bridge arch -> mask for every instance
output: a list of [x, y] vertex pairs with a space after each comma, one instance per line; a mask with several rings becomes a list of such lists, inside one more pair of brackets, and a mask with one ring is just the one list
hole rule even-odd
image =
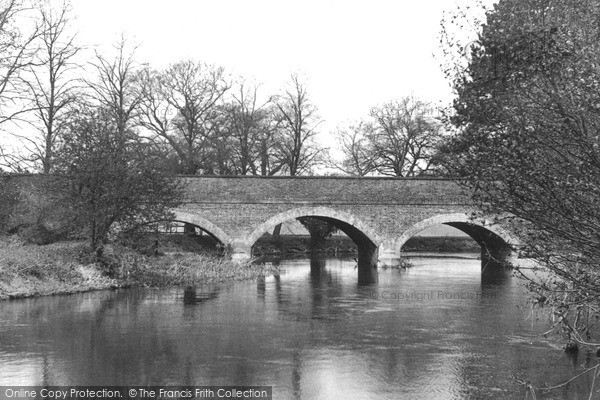
[[423, 220], [413, 225], [405, 231], [397, 241], [397, 250], [399, 254], [403, 245], [412, 237], [421, 231], [429, 227], [442, 224], [454, 227], [460, 230], [468, 235], [480, 245], [482, 249], [482, 260], [488, 259], [503, 262], [512, 256], [512, 251], [521, 245], [519, 238], [500, 225], [488, 220], [481, 218], [473, 218], [469, 213], [453, 213], [437, 215]]
[[346, 234], [357, 244], [359, 251], [359, 265], [363, 260], [363, 264], [372, 264], [376, 261], [378, 248], [382, 240], [372, 228], [355, 216], [350, 213], [325, 207], [300, 207], [276, 214], [258, 226], [241, 242], [234, 244], [234, 257], [240, 259], [246, 258], [250, 257], [251, 248], [260, 237], [264, 234], [271, 231], [275, 226], [284, 222], [302, 217], [314, 217], [330, 222]]
[[379, 236], [367, 225], [361, 221], [355, 216], [347, 212], [336, 210], [326, 207], [303, 207], [290, 210], [277, 214], [258, 226], [247, 238], [246, 241], [251, 246], [264, 234], [272, 230], [277, 225], [287, 221], [302, 217], [319, 217], [326, 219], [334, 220], [338, 228], [348, 234], [344, 229], [348, 229], [348, 227], [338, 225], [348, 225], [361, 233], [372, 242], [377, 245], [381, 242]]
[[174, 210], [175, 215], [174, 220], [183, 222], [198, 226], [202, 229], [221, 242], [225, 246], [231, 245], [232, 239], [223, 230], [216, 225], [205, 218], [198, 215], [178, 210]]

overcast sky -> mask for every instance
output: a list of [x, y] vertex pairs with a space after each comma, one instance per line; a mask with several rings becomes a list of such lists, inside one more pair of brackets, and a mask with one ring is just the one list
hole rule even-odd
[[80, 40], [87, 45], [97, 45], [100, 49], [116, 40], [122, 34], [139, 44], [138, 54], [140, 61], [159, 67], [188, 57], [222, 66], [233, 76], [240, 75], [263, 84], [263, 96], [273, 94], [282, 87], [293, 71], [303, 75], [309, 92], [325, 123], [322, 128], [330, 130], [347, 120], [354, 120], [367, 115], [370, 107], [411, 93], [431, 101], [449, 101], [450, 91], [439, 66], [440, 60], [433, 57], [439, 42], [440, 21], [443, 12], [456, 6], [455, 0], [426, 0], [414, 1], [392, 0], [312, 0], [296, 1], [274, 0], [72, 0]]

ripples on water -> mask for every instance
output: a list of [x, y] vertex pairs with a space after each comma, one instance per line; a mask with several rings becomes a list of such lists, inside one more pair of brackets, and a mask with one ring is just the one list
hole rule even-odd
[[[414, 267], [406, 270], [388, 269], [379, 271], [379, 283], [359, 286], [354, 262], [337, 259], [284, 261], [282, 275], [259, 280], [183, 289], [147, 290], [127, 290], [21, 300], [0, 303], [0, 385], [274, 385], [274, 399], [464, 399], [501, 399], [524, 398], [525, 391], [514, 382], [513, 374], [523, 375], [537, 385], [560, 383], [596, 360], [584, 352], [574, 359], [566, 356], [555, 341], [538, 336], [547, 326], [543, 313], [530, 314], [524, 288], [517, 279], [505, 273], [482, 277], [478, 259], [425, 257], [411, 259]], [[586, 377], [547, 398], [587, 398], [591, 380]]]

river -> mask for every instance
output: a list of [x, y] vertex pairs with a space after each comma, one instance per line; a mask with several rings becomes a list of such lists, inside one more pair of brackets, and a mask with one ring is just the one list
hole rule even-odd
[[[273, 385], [274, 399], [499, 399], [525, 398], [525, 389], [513, 380], [516, 374], [538, 385], [561, 383], [577, 373], [582, 365], [593, 365], [597, 356], [582, 352], [574, 358], [563, 353], [556, 337], [544, 338], [539, 334], [548, 328], [544, 312], [531, 310], [523, 284], [508, 272], [482, 277], [480, 263], [475, 257], [411, 257], [412, 269], [380, 269], [377, 284], [359, 285], [354, 261], [341, 259], [288, 260], [280, 262], [285, 272], [265, 279], [200, 286], [193, 291], [176, 288], [158, 290], [132, 289], [0, 302], [0, 385]], [[549, 395], [537, 392], [538, 398], [587, 398], [592, 378], [586, 376]]]

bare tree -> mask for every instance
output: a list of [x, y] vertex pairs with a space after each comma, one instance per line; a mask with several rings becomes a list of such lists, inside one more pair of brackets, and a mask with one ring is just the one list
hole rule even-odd
[[24, 18], [23, 14], [29, 10], [21, 0], [7, 0], [0, 3], [0, 125], [6, 122], [17, 119], [29, 110], [24, 104], [27, 97], [24, 93], [23, 81], [19, 75], [33, 64], [33, 56], [36, 51], [34, 43], [39, 33], [39, 28], [36, 24], [28, 28], [26, 24], [20, 24]]
[[127, 42], [123, 36], [114, 46], [116, 55], [111, 58], [96, 52], [96, 59], [91, 64], [96, 73], [96, 79], [92, 81], [86, 81], [92, 102], [104, 110], [116, 124], [116, 132], [123, 141], [131, 129], [137, 125], [140, 106], [142, 99], [143, 91], [140, 84], [140, 69], [134, 58], [136, 48], [129, 50]]
[[65, 2], [58, 10], [51, 9], [49, 4], [40, 3], [39, 16], [40, 21], [39, 50], [35, 58], [35, 64], [30, 67], [26, 82], [31, 95], [32, 109], [36, 122], [34, 126], [40, 131], [36, 137], [20, 136], [24, 141], [32, 146], [27, 148], [31, 154], [31, 162], [40, 162], [44, 173], [51, 172], [54, 161], [56, 148], [67, 123], [66, 118], [69, 108], [76, 99], [76, 80], [73, 73], [79, 66], [74, 62], [74, 58], [81, 48], [74, 43], [75, 35], [68, 34], [70, 6]]
[[230, 137], [232, 141], [232, 152], [234, 172], [241, 175], [254, 174], [268, 175], [271, 170], [269, 155], [269, 149], [272, 145], [272, 138], [274, 131], [273, 115], [270, 100], [260, 104], [257, 97], [258, 85], [247, 87], [245, 80], [238, 84], [236, 92], [231, 95], [231, 100], [226, 106], [226, 116]]
[[336, 134], [343, 157], [341, 162], [329, 159], [329, 166], [351, 175], [362, 176], [372, 173], [401, 177], [417, 176], [431, 169], [433, 158], [442, 135], [442, 125], [435, 117], [433, 108], [429, 104], [411, 97], [404, 97], [399, 100], [390, 102], [371, 110], [370, 118], [337, 130]]
[[416, 176], [430, 168], [435, 144], [441, 136], [441, 124], [434, 119], [433, 112], [431, 105], [411, 97], [405, 97], [397, 101], [393, 101], [372, 109], [371, 114], [373, 121], [373, 132], [369, 133], [370, 143], [372, 147], [374, 163], [378, 172], [382, 174], [401, 177]]
[[172, 65], [162, 72], [146, 71], [144, 82], [144, 92], [141, 121], [142, 125], [154, 133], [157, 139], [165, 141], [179, 158], [182, 173], [193, 174], [210, 164], [207, 160], [214, 155], [211, 151], [212, 140], [221, 126], [218, 107], [230, 85], [226, 80], [223, 69], [192, 61], [184, 61]]
[[337, 130], [336, 135], [339, 148], [343, 155], [341, 163], [329, 159], [328, 165], [346, 174], [356, 176], [364, 176], [375, 171], [376, 167], [374, 154], [369, 140], [373, 133], [374, 128], [370, 122], [360, 121], [359, 122]]
[[314, 141], [317, 133], [316, 129], [321, 121], [318, 116], [316, 108], [309, 99], [305, 85], [301, 83], [298, 75], [292, 75], [288, 88], [285, 93], [274, 100], [276, 107], [276, 117], [278, 124], [278, 137], [274, 149], [282, 170], [293, 176], [307, 172], [319, 161], [319, 157], [322, 153], [322, 149], [318, 148]]
[[228, 114], [226, 105], [222, 104], [215, 104], [210, 113], [210, 120], [205, 125], [208, 129], [205, 130], [206, 134], [206, 144], [201, 152], [202, 158], [201, 169], [203, 173], [211, 175], [229, 175], [236, 174], [236, 142], [233, 136], [230, 128], [231, 122]]
[[259, 155], [260, 165], [258, 175], [269, 176], [276, 175], [285, 166], [277, 156], [276, 149], [280, 136], [278, 130], [278, 123], [275, 118], [276, 114], [272, 107], [268, 107], [262, 129], [259, 137], [260, 142]]
[[2, 175], [3, 171], [8, 171], [12, 173], [28, 173], [27, 163], [22, 162], [26, 158], [19, 150], [0, 146], [0, 175]]

